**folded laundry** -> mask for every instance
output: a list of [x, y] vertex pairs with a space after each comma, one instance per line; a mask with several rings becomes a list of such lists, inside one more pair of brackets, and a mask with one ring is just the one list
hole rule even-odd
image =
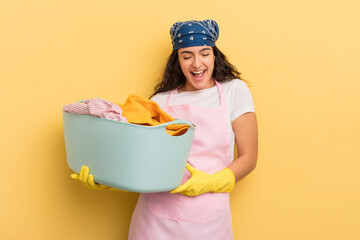
[[116, 104], [105, 100], [100, 98], [93, 98], [95, 99], [90, 99], [77, 103], [72, 103], [64, 106], [63, 108], [65, 112], [80, 114], [85, 115], [90, 115], [103, 118], [119, 121], [124, 122], [128, 122], [128, 120], [122, 114], [122, 110], [119, 105]]

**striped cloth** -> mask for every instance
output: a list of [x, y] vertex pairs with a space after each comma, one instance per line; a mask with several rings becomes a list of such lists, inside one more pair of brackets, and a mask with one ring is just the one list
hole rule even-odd
[[79, 103], [72, 103], [64, 106], [63, 109], [66, 112], [85, 115], [89, 115], [108, 119], [124, 122], [128, 122], [127, 118], [123, 116], [122, 115], [122, 110], [120, 106], [114, 103], [105, 100], [100, 98], [96, 98], [92, 99], [89, 99]]

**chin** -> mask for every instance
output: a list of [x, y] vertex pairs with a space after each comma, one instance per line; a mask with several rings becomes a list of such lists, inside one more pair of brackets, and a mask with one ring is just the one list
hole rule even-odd
[[208, 79], [196, 80], [192, 79], [190, 80], [191, 81], [187, 80], [187, 85], [186, 90], [189, 91], [200, 90], [208, 88], [210, 88], [214, 85], [212, 79]]
[[189, 82], [188, 87], [187, 85], [187, 90], [190, 91], [201, 90], [206, 88], [206, 84], [204, 83]]

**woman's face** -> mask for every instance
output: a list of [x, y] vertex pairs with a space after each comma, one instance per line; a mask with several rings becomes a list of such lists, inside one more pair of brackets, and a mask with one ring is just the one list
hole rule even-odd
[[212, 47], [206, 46], [193, 46], [195, 47], [190, 47], [178, 49], [178, 55], [180, 64], [182, 71], [185, 76], [187, 80], [183, 90], [187, 91], [191, 91], [204, 89], [209, 88], [215, 85], [214, 78], [213, 80], [212, 75], [214, 68], [214, 64], [215, 58]]

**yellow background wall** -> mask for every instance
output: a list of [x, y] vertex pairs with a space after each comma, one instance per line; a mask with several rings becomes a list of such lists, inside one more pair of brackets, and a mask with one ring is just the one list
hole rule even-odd
[[237, 185], [231, 196], [231, 201], [235, 239], [251, 240], [344, 239], [360, 239], [360, 178], [360, 100], [358, 96], [360, 88], [360, 44], [359, 22], [360, 2], [355, 0], [333, 1], [320, 0], [196, 1], [191, 0], [175, 1], [149, 1], [145, 0], [125, 1], [66, 0], [60, 1], [37, 0], [1, 1], [0, 6], [0, 46], [1, 158], [0, 239], [8, 240], [19, 239], [126, 239], [131, 215], [137, 200], [137, 194], [88, 190], [70, 178], [71, 170], [67, 167], [62, 126], [61, 106], [82, 99], [98, 97], [122, 103], [130, 93], [149, 96], [162, 71], [167, 57], [171, 51], [169, 28], [174, 21], [212, 18], [218, 21], [220, 28], [220, 38], [217, 44], [250, 83], [259, 120], [259, 158], [257, 170]]

